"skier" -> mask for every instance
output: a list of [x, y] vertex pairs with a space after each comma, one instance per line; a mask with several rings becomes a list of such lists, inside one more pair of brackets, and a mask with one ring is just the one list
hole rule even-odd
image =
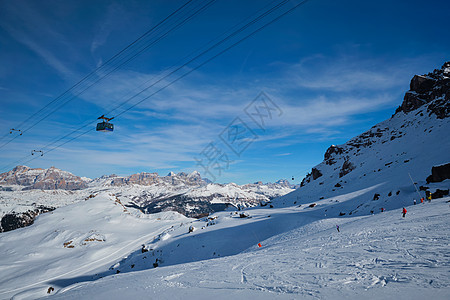
[[381, 212], [384, 212], [385, 209], [383, 208], [381, 208]]
[[403, 206], [403, 212], [402, 210], [403, 218], [405, 218], [405, 216], [407, 212], [407, 211]]
[[340, 232], [339, 225], [336, 224], [337, 231]]
[[422, 204], [424, 203], [424, 199], [423, 196], [420, 200]]
[[432, 196], [431, 197], [431, 192], [427, 191], [426, 192], [426, 197], [430, 204], [431, 200]]
[[414, 203], [415, 206], [416, 204], [416, 200], [415, 198], [413, 203]]

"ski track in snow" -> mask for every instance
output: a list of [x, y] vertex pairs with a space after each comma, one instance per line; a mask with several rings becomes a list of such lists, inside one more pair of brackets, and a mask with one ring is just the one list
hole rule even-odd
[[[159, 221], [156, 226], [147, 227], [154, 230], [140, 235], [133, 234], [130, 230], [137, 230], [141, 232], [146, 229], [145, 224], [151, 225], [152, 221], [143, 220], [133, 217], [121, 206], [116, 203], [114, 197], [100, 196], [98, 200], [75, 204], [73, 207], [69, 206], [53, 213], [44, 215], [32, 226], [3, 234], [0, 237], [2, 248], [8, 247], [7, 253], [19, 258], [11, 265], [7, 256], [0, 260], [0, 265], [2, 269], [0, 276], [1, 287], [0, 292], [0, 299], [9, 298], [15, 294], [17, 298], [30, 297], [27, 290], [44, 290], [59, 279], [65, 280], [82, 276], [95, 278], [93, 276], [96, 270], [105, 271], [113, 264], [141, 246], [145, 242], [171, 227], [171, 225], [181, 221], [170, 221], [169, 224]], [[95, 245], [99, 251], [88, 251], [88, 237], [102, 237], [96, 231], [105, 232], [111, 231], [107, 235], [106, 241], [92, 242], [97, 243], [106, 243], [106, 248]], [[71, 245], [76, 245], [75, 249], [62, 248], [62, 243], [71, 240]], [[67, 221], [70, 227], [79, 229], [72, 232], [66, 229]], [[30, 245], [39, 244], [33, 252], [29, 252]], [[116, 223], [119, 219], [128, 223], [123, 225]], [[105, 209], [111, 212], [98, 217]], [[120, 236], [120, 232], [125, 230], [128, 236]], [[22, 231], [23, 237], [15, 236]], [[71, 258], [75, 263], [70, 265]], [[65, 268], [60, 266], [69, 267], [70, 271]], [[35, 279], [26, 281], [30, 277]], [[80, 245], [82, 240], [85, 246]], [[89, 228], [97, 228], [93, 231]], [[111, 242], [107, 241], [111, 238]]]
[[[449, 230], [449, 197], [432, 203], [408, 208], [408, 216], [403, 220], [399, 210], [361, 217], [342, 219], [325, 219], [319, 220], [262, 241], [263, 247], [259, 248], [255, 245], [240, 254], [208, 260], [175, 265], [137, 272], [116, 275], [93, 282], [77, 284], [63, 289], [54, 296], [58, 298], [75, 299], [95, 295], [94, 299], [118, 299], [124, 296], [144, 297], [154, 294], [160, 299], [188, 299], [194, 296], [199, 299], [229, 299], [232, 295], [239, 299], [254, 297], [265, 299], [279, 298], [284, 299], [359, 299], [366, 297], [373, 299], [422, 299], [427, 296], [434, 295], [433, 299], [447, 299], [450, 294], [450, 279], [448, 275], [450, 269]], [[107, 291], [117, 286], [121, 286], [116, 295]], [[334, 225], [338, 221], [342, 232], [337, 232]], [[309, 212], [298, 212], [300, 216]]]
[[24, 286], [12, 289], [13, 290], [0, 291], [0, 295], [15, 293], [24, 290], [46, 283], [53, 281], [60, 278], [66, 277], [70, 275], [76, 275], [85, 274], [99, 267], [112, 264], [110, 262], [116, 261], [125, 256], [133, 250], [135, 250], [137, 245], [139, 246], [146, 241], [151, 237], [156, 235], [160, 231], [156, 231], [141, 238], [133, 241], [120, 248], [109, 254], [97, 260], [74, 269], [68, 272], [57, 275], [58, 276], [49, 277], [40, 281]]

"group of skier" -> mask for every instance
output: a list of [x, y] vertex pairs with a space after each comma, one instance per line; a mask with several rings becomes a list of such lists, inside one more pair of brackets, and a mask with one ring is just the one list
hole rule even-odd
[[[431, 192], [427, 191], [426, 191], [426, 199], [427, 199], [430, 204], [431, 202], [432, 197]], [[402, 217], [405, 218], [407, 211], [405, 207], [403, 207], [402, 212]], [[425, 199], [424, 197], [421, 197], [420, 201], [422, 202], [420, 203], [424, 203]], [[340, 231], [339, 225], [336, 225], [336, 228], [339, 233]], [[382, 206], [381, 211], [382, 212], [386, 211], [385, 210]], [[412, 200], [414, 201], [413, 204], [416, 205], [416, 199]]]
[[[427, 199], [430, 204], [431, 202], [432, 197], [431, 192], [427, 191], [426, 191], [426, 199]], [[407, 211], [403, 206], [402, 212], [402, 216], [405, 217], [406, 215]], [[420, 200], [423, 205], [425, 199], [423, 198], [425, 197], [421, 197]], [[414, 199], [413, 202], [414, 205], [416, 205], [416, 199]], [[383, 212], [383, 209], [382, 210]]]

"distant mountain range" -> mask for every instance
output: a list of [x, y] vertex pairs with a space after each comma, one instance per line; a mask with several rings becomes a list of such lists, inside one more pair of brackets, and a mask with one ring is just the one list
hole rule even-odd
[[2, 218], [0, 231], [6, 231], [32, 224], [37, 215], [71, 203], [77, 202], [94, 196], [101, 191], [108, 191], [115, 195], [123, 205], [141, 210], [144, 214], [165, 211], [176, 211], [188, 217], [197, 217], [225, 209], [230, 206], [242, 208], [254, 206], [268, 202], [272, 199], [293, 191], [295, 187], [286, 180], [280, 180], [275, 183], [265, 183], [259, 182], [240, 186], [234, 183], [224, 184], [213, 183], [207, 179], [201, 177], [200, 173], [196, 171], [188, 174], [183, 172], [176, 174], [171, 172], [165, 176], [160, 176], [156, 173], [150, 173], [144, 172], [127, 176], [108, 175], [93, 179], [77, 176], [65, 171], [52, 167], [48, 169], [34, 169], [24, 166], [17, 166], [11, 171], [0, 174], [0, 217]]

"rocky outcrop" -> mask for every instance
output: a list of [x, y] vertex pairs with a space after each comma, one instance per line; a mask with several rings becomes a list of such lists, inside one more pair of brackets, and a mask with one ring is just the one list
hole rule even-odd
[[327, 165], [333, 165], [335, 162], [336, 164], [335, 156], [343, 153], [343, 149], [337, 146], [333, 145], [331, 145], [326, 151], [324, 155], [324, 159]]
[[433, 166], [431, 171], [431, 175], [426, 178], [427, 183], [436, 182], [441, 182], [447, 179], [450, 179], [450, 163], [448, 163], [443, 165], [437, 166]]
[[0, 174], [0, 184], [5, 185], [13, 185], [24, 186], [23, 190], [35, 189], [52, 190], [60, 189], [69, 190], [77, 190], [87, 188], [89, 180], [74, 175], [68, 172], [52, 167], [48, 169], [34, 169], [24, 166], [18, 166], [8, 172]]
[[214, 194], [208, 197], [198, 197], [194, 198], [187, 195], [177, 195], [161, 199], [155, 199], [154, 201], [150, 201], [144, 205], [140, 206], [134, 203], [129, 204], [125, 206], [136, 208], [140, 210], [144, 213], [149, 214], [157, 213], [165, 211], [175, 211], [187, 217], [196, 218], [200, 216], [206, 216], [215, 212], [222, 211], [234, 205], [226, 202], [222, 203], [214, 203], [212, 200], [223, 195], [214, 195]]
[[313, 180], [315, 180], [322, 176], [322, 172], [321, 174], [320, 170], [316, 169], [317, 168], [312, 168], [312, 172], [311, 173]]
[[408, 113], [426, 104], [430, 103], [427, 109], [430, 114], [434, 114], [441, 119], [448, 117], [450, 114], [450, 62], [446, 62], [440, 69], [436, 69], [432, 72], [425, 75], [415, 75], [410, 82], [410, 90], [405, 93], [404, 100], [400, 107], [396, 111], [396, 113], [403, 112]]
[[33, 210], [29, 210], [25, 212], [21, 213], [10, 213], [5, 215], [1, 218], [0, 227], [0, 232], [5, 232], [24, 227], [28, 226], [33, 224], [35, 219], [38, 215], [47, 212], [52, 211], [56, 208], [50, 207], [40, 206]]
[[356, 168], [355, 167], [349, 160], [345, 160], [343, 164], [339, 173], [339, 177], [342, 177], [349, 173]]

